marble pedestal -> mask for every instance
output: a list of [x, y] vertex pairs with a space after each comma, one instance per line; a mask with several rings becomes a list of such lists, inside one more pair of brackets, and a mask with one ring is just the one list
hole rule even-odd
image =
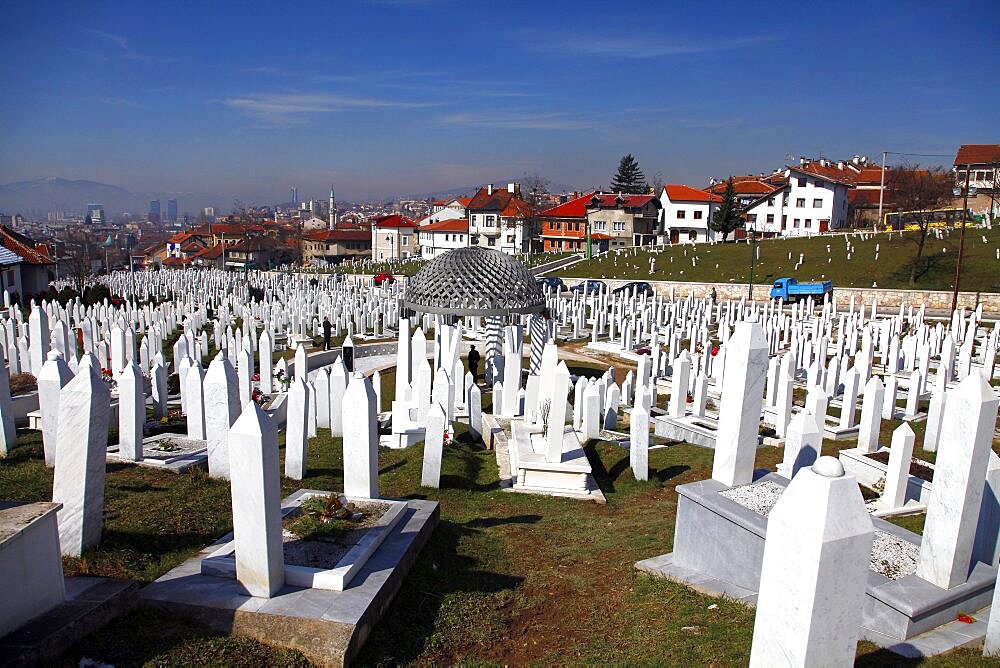
[[[687, 584], [705, 594], [732, 598], [753, 605], [758, 590], [768, 518], [721, 495], [731, 488], [712, 479], [677, 486], [679, 499], [673, 552], [636, 563], [639, 570]], [[959, 612], [974, 613], [990, 605], [998, 568], [978, 562], [966, 582], [950, 590], [941, 589], [911, 574], [894, 580], [869, 570], [861, 636], [879, 645], [908, 656], [918, 647], [920, 655], [931, 655], [947, 651], [970, 641], [966, 636], [944, 633], [938, 628], [955, 619]], [[874, 529], [918, 546], [922, 537], [873, 516]], [[788, 481], [777, 474], [770, 473], [754, 480], [785, 487]], [[921, 644], [917, 641], [929, 637], [934, 639]]]

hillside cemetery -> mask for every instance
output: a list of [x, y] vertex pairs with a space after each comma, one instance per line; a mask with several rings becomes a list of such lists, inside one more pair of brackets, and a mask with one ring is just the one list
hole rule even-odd
[[[619, 512], [601, 452], [620, 453], [625, 477], [650, 486], [671, 452], [682, 470], [710, 461], [704, 476], [665, 488], [649, 510], [670, 517], [670, 533], [649, 533], [640, 558], [618, 561], [639, 583], [669, 581], [705, 600], [737, 601], [753, 627], [720, 654], [754, 666], [852, 665], [862, 645], [913, 658], [972, 661], [1000, 650], [997, 576], [1000, 553], [1000, 464], [996, 446], [998, 326], [976, 308], [933, 319], [918, 302], [891, 308], [860, 299], [785, 304], [601, 291], [597, 294], [542, 292], [517, 261], [488, 257], [498, 271], [441, 273], [435, 259], [409, 280], [377, 286], [364, 277], [196, 270], [120, 273], [100, 278], [114, 299], [86, 305], [80, 299], [4, 306], [0, 331], [0, 482], [0, 590], [0, 658], [26, 664], [55, 662], [79, 642], [107, 636], [103, 625], [146, 608], [226, 634], [292, 650], [319, 666], [371, 660], [392, 635], [386, 621], [435, 613], [406, 607], [425, 552], [438, 554], [453, 521], [443, 505], [458, 482], [452, 465], [460, 448], [473, 448], [489, 465], [462, 499], [507, 497], [541, 518], [553, 510], [586, 520]], [[182, 547], [175, 558], [147, 566], [142, 577], [101, 578], [100, 560], [115, 560], [118, 516], [105, 505], [126, 473], [156, 482], [129, 492], [139, 508], [161, 487], [184, 483], [192, 507], [214, 505], [223, 522], [210, 539]], [[337, 451], [337, 474], [316, 471], [318, 452], [332, 442]], [[12, 396], [10, 378], [27, 373], [37, 379], [37, 389]], [[393, 468], [406, 453], [416, 453], [416, 468], [404, 479]], [[184, 517], [176, 525], [152, 538], [182, 541]], [[512, 528], [503, 536], [525, 554], [533, 547]], [[330, 322], [336, 345], [322, 349], [323, 320]], [[466, 363], [473, 345], [483, 358], [477, 373]], [[319, 474], [336, 483], [320, 489], [307, 486]], [[579, 531], [567, 540], [583, 546], [594, 537]], [[668, 664], [679, 661], [668, 652], [645, 659]], [[419, 295], [441, 291], [440, 309]], [[627, 531], [601, 519], [605, 532]], [[674, 615], [666, 602], [656, 616]]]

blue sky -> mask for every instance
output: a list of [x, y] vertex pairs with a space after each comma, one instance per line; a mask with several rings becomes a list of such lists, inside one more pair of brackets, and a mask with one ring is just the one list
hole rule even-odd
[[[139, 191], [206, 191], [263, 203], [279, 200], [296, 184], [301, 196], [321, 196], [332, 181], [341, 197], [352, 199], [442, 189], [537, 172], [556, 182], [582, 188], [607, 184], [622, 154], [632, 152], [649, 177], [660, 171], [668, 182], [702, 186], [713, 176], [769, 170], [798, 155], [839, 157], [885, 150], [953, 154], [958, 144], [1000, 142], [1000, 2], [735, 3], [479, 2], [452, 0], [332, 1], [314, 3], [176, 2], [81, 3], [7, 2], [0, 9], [0, 77], [5, 95], [0, 108], [0, 182], [55, 176], [99, 180]], [[941, 159], [912, 158], [924, 164]]]

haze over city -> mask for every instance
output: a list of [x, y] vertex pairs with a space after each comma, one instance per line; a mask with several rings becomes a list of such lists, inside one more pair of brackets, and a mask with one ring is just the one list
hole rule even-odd
[[659, 172], [669, 181], [703, 187], [711, 178], [774, 169], [800, 156], [878, 155], [884, 150], [929, 154], [909, 161], [949, 165], [956, 144], [977, 140], [983, 128], [997, 125], [1000, 91], [995, 84], [1000, 46], [986, 34], [998, 25], [1000, 7], [994, 2], [849, 4], [818, 10], [814, 7], [718, 2], [677, 13], [668, 7], [597, 3], [469, 3], [444, 0], [383, 0], [258, 6], [229, 2], [189, 5], [14, 3], [2, 8], [4, 39], [0, 41], [0, 72], [8, 100], [0, 109], [0, 184], [49, 177], [95, 180], [138, 192], [197, 192], [219, 197], [219, 203], [284, 201], [293, 184], [303, 196], [323, 197], [331, 182], [346, 201], [464, 188], [534, 172], [572, 188], [606, 187], [621, 155], [633, 152], [649, 177]]

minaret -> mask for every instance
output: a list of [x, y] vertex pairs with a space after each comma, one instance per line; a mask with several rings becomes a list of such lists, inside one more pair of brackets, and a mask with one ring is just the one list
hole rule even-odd
[[334, 190], [332, 184], [329, 195], [329, 229], [336, 229], [338, 220], [337, 217]]

